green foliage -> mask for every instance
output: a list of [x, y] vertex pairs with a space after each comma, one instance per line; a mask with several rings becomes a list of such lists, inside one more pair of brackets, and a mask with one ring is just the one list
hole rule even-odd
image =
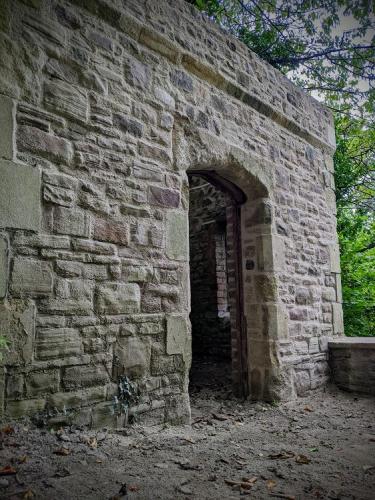
[[375, 336], [375, 183], [375, 131], [373, 125], [361, 119], [351, 119], [347, 117], [336, 118], [337, 149], [335, 155], [335, 171], [336, 193], [338, 213], [338, 228], [341, 256], [344, 319], [346, 335]]

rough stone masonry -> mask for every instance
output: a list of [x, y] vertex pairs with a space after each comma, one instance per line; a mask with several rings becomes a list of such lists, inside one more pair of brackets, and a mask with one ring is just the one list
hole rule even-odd
[[210, 170], [240, 188], [247, 199], [241, 206], [241, 276], [243, 283], [242, 305], [249, 397], [264, 399], [288, 399], [325, 384], [328, 378], [327, 340], [343, 333], [339, 257], [336, 230], [332, 155], [336, 146], [331, 113], [182, 0], [0, 0], [0, 327], [10, 346], [1, 363], [0, 408], [6, 419], [27, 415], [57, 423], [70, 422], [95, 426], [123, 425], [132, 416], [145, 423], [189, 421], [188, 373], [191, 361], [188, 212], [188, 172]]

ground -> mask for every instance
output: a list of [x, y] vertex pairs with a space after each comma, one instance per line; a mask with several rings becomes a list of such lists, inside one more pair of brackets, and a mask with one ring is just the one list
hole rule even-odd
[[244, 495], [258, 499], [278, 498], [291, 499], [372, 499], [375, 474], [375, 407], [373, 398], [339, 392], [331, 388], [285, 404], [244, 403], [234, 399], [223, 389], [205, 387], [192, 393], [192, 427], [142, 427], [136, 424], [126, 429], [90, 431], [74, 428], [52, 430], [35, 428], [31, 423], [12, 423], [2, 429], [2, 444], [0, 452], [0, 468], [10, 466], [6, 471], [14, 473], [0, 476], [0, 498], [81, 499], [182, 499], [186, 498], [207, 499], [234, 499]]

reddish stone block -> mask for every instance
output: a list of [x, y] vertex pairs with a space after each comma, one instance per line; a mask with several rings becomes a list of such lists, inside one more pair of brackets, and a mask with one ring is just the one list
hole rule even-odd
[[96, 218], [94, 225], [94, 239], [101, 241], [105, 241], [127, 246], [129, 242], [129, 230], [128, 225], [119, 222], [103, 219]]

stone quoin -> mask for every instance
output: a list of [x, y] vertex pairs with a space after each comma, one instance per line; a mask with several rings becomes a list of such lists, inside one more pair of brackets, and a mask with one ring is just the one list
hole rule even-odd
[[[263, 400], [288, 400], [328, 383], [328, 339], [343, 334], [339, 260], [332, 158], [336, 146], [331, 113], [183, 0], [2, 0], [0, 11], [0, 332], [9, 342], [0, 364], [0, 413], [5, 418], [28, 416], [53, 423], [73, 423], [92, 426], [122, 426], [133, 418], [146, 424], [190, 422], [188, 387], [194, 329], [208, 332], [218, 354], [229, 346], [234, 392], [241, 396]], [[216, 278], [212, 291], [219, 319], [204, 326], [204, 287], [195, 290], [189, 263], [203, 277], [205, 270], [198, 253], [213, 256], [207, 279]], [[197, 236], [210, 215], [212, 242]], [[197, 339], [193, 345], [207, 350], [206, 339]], [[201, 185], [199, 198], [193, 188]], [[198, 208], [201, 199], [207, 210]]]

